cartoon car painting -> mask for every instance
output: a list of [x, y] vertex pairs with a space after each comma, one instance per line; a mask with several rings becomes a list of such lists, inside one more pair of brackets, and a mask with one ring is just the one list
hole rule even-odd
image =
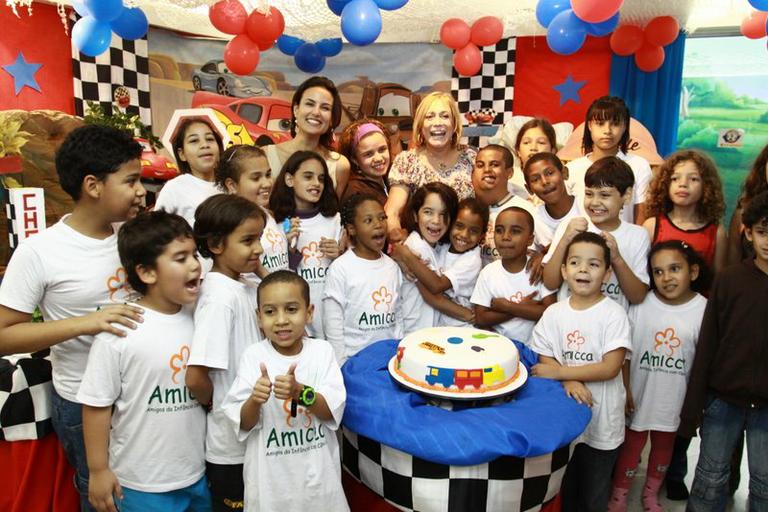
[[276, 97], [254, 97], [239, 99], [234, 99], [209, 92], [199, 91], [192, 96], [192, 108], [205, 107], [211, 108], [216, 114], [218, 118], [225, 126], [233, 144], [248, 144], [260, 146], [282, 142], [292, 138], [290, 133], [291, 111], [290, 102]]
[[211, 60], [192, 73], [192, 84], [195, 91], [212, 91], [224, 96], [230, 96], [246, 98], [253, 96], [270, 96], [272, 91], [267, 82], [261, 78], [253, 76], [240, 76], [230, 73], [223, 60]]
[[141, 165], [141, 176], [142, 180], [156, 181], [167, 181], [176, 177], [179, 175], [179, 170], [176, 164], [171, 160], [155, 153], [151, 145], [146, 139], [136, 138], [136, 141], [140, 143], [143, 149], [140, 159]]

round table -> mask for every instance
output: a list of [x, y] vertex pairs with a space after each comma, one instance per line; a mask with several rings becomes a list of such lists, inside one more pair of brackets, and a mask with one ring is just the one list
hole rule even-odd
[[[488, 403], [452, 402], [452, 410], [431, 405], [427, 397], [399, 386], [388, 374], [387, 364], [396, 351], [398, 340], [384, 340], [373, 344], [348, 360], [342, 369], [347, 391], [347, 400], [343, 423], [342, 463], [347, 472], [390, 503], [403, 510], [417, 510], [421, 512], [462, 510], [506, 512], [536, 510], [557, 495], [570, 455], [573, 441], [584, 431], [591, 417], [589, 409], [566, 396], [559, 382], [533, 377], [507, 400]], [[528, 369], [538, 360], [536, 354], [516, 341], [522, 361]]]

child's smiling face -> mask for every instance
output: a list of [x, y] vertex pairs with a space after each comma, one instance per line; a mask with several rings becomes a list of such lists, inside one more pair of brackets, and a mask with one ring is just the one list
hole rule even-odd
[[458, 213], [456, 219], [451, 228], [450, 234], [451, 250], [456, 253], [463, 253], [473, 249], [479, 244], [484, 234], [482, 217], [468, 208], [462, 208]]
[[544, 159], [532, 163], [528, 168], [526, 174], [526, 184], [529, 192], [534, 194], [547, 204], [556, 204], [567, 192], [565, 186], [565, 179], [564, 172], [557, 168], [550, 160]]
[[419, 232], [424, 240], [428, 243], [433, 246], [439, 242], [445, 234], [448, 229], [450, 218], [447, 208], [439, 194], [435, 193], [428, 193], [425, 198], [423, 204], [416, 213], [416, 221]]

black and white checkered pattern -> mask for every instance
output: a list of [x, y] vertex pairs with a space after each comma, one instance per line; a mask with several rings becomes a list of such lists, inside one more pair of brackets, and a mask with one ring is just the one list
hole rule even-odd
[[148, 46], [146, 36], [135, 41], [125, 40], [113, 33], [110, 48], [102, 54], [94, 58], [81, 53], [73, 43], [72, 48], [75, 112], [77, 116], [84, 116], [87, 108], [86, 101], [93, 101], [101, 104], [105, 112], [111, 113], [114, 102], [113, 96], [116, 89], [123, 85], [129, 90], [131, 101], [126, 109], [128, 113], [139, 115], [142, 122], [147, 126], [151, 124]]
[[19, 242], [19, 238], [15, 229], [16, 217], [16, 210], [15, 206], [9, 203], [7, 197], [7, 191], [0, 191], [0, 197], [5, 206], [6, 213], [9, 248], [12, 250], [18, 246]]
[[492, 109], [497, 113], [492, 125], [500, 125], [512, 119], [513, 111], [516, 37], [499, 40], [495, 47], [482, 47], [481, 51], [483, 64], [480, 73], [472, 77], [460, 76], [454, 68], [452, 74], [452, 91], [461, 113], [487, 108]]
[[550, 454], [532, 458], [502, 457], [488, 463], [471, 466], [452, 466], [434, 463], [415, 457], [344, 429], [342, 452], [342, 463], [347, 472], [396, 507], [405, 511], [432, 512], [457, 512], [461, 511], [486, 512], [513, 512], [536, 511], [557, 495], [571, 454], [570, 446], [563, 447]]
[[51, 402], [52, 384], [51, 363], [47, 357], [12, 356], [0, 358], [0, 440], [12, 441], [40, 439], [52, 431], [51, 412]]

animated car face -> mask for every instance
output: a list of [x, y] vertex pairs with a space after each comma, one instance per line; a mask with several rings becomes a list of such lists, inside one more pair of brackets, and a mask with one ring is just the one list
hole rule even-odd
[[259, 77], [251, 76], [238, 76], [230, 73], [223, 60], [211, 60], [193, 73], [192, 80], [193, 88], [197, 91], [203, 90], [212, 91], [224, 96], [244, 97], [261, 96], [270, 96], [272, 92], [267, 82]]
[[178, 176], [180, 171], [174, 162], [156, 153], [149, 142], [146, 139], [138, 138], [135, 140], [140, 143], [143, 149], [140, 159], [141, 165], [141, 177], [143, 180], [156, 181], [167, 181]]

